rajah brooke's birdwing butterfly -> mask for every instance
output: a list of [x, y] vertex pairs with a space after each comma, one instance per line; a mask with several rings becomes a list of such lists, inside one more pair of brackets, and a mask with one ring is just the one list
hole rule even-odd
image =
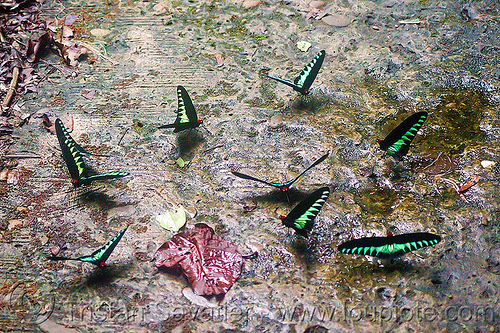
[[191, 99], [184, 87], [179, 85], [177, 88], [178, 104], [177, 117], [173, 124], [169, 124], [158, 127], [159, 129], [166, 128], [174, 128], [174, 133], [187, 129], [192, 129], [197, 127], [201, 125], [202, 120], [198, 119], [196, 112]]
[[428, 114], [427, 112], [419, 112], [412, 115], [407, 118], [387, 135], [385, 139], [379, 139], [378, 142], [382, 150], [386, 151], [387, 154], [394, 157], [395, 159], [399, 160], [408, 153], [410, 143], [412, 141], [426, 119]]
[[100, 267], [104, 266], [106, 261], [109, 257], [123, 236], [128, 227], [126, 227], [117, 235], [102, 247], [95, 251], [91, 255], [75, 258], [71, 258], [55, 256], [49, 256], [48, 259], [53, 260], [73, 260], [91, 263]]
[[292, 228], [300, 235], [308, 238], [308, 234], [313, 228], [315, 219], [330, 194], [330, 189], [327, 187], [323, 187], [316, 190], [308, 196], [295, 207], [290, 212], [287, 216], [281, 216], [281, 220], [285, 226]]
[[351, 240], [341, 244], [337, 247], [341, 253], [367, 255], [388, 259], [394, 258], [409, 252], [425, 247], [435, 245], [441, 241], [441, 236], [430, 233], [424, 232], [417, 233], [411, 233], [394, 236], [389, 232], [387, 237], [370, 237]]
[[233, 171], [231, 171], [233, 175], [234, 175], [240, 178], [245, 179], [251, 180], [263, 183], [270, 186], [278, 188], [281, 191], [285, 192], [289, 190], [290, 186], [306, 172], [323, 161], [328, 157], [329, 153], [327, 153], [321, 157], [313, 163], [300, 174], [298, 176], [291, 180], [283, 183], [271, 183], [239, 172]]
[[299, 76], [295, 78], [294, 82], [282, 79], [278, 77], [268, 75], [264, 73], [265, 76], [292, 87], [295, 91], [299, 92], [303, 95], [309, 94], [309, 90], [319, 71], [322, 65], [325, 55], [325, 51], [323, 50], [318, 53], [308, 65], [306, 65], [299, 75]]
[[79, 187], [83, 184], [89, 185], [92, 181], [99, 180], [112, 179], [126, 176], [130, 173], [116, 171], [103, 174], [89, 175], [88, 169], [83, 159], [83, 156], [90, 155], [82, 147], [77, 144], [67, 131], [62, 122], [58, 117], [55, 122], [55, 128], [57, 137], [60, 145], [64, 160], [70, 173], [72, 182], [75, 187]]

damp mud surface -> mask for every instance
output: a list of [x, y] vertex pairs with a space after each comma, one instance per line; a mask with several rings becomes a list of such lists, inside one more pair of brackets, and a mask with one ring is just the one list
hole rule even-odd
[[[2, 278], [2, 331], [86, 332], [500, 332], [500, 225], [498, 180], [500, 175], [499, 64], [500, 7], [497, 1], [328, 1], [319, 15], [307, 1], [246, 2], [221, 1], [133, 1], [45, 2], [43, 15], [50, 20], [64, 20], [65, 15], [78, 15], [76, 35], [104, 56], [81, 62], [72, 76], [56, 70], [20, 105], [20, 114], [32, 115], [27, 123], [15, 129], [10, 154], [36, 154], [38, 158], [19, 158], [13, 164], [20, 175], [17, 184], [0, 181], [0, 219]], [[155, 217], [181, 204], [188, 210], [188, 229], [201, 221], [212, 227], [217, 234], [234, 243], [245, 256], [241, 275], [225, 297], [209, 299], [193, 295], [184, 276], [158, 270], [151, 261], [156, 250], [175, 234], [160, 227]], [[73, 116], [72, 138], [95, 155], [85, 159], [98, 172], [117, 170], [131, 172], [128, 177], [73, 189], [56, 137], [43, 128], [36, 112], [47, 109], [59, 117]], [[443, 237], [440, 243], [392, 261], [338, 253], [337, 246], [348, 239], [384, 235], [388, 233], [433, 232]], [[318, 216], [308, 240], [282, 226], [279, 216], [287, 214], [303, 197], [322, 186], [329, 186], [332, 193]], [[420, 110], [430, 113], [402, 162], [384, 155], [376, 143], [407, 117]], [[203, 123], [199, 128], [176, 134], [156, 127], [175, 121], [176, 85], [185, 86]], [[126, 226], [130, 226], [103, 269], [76, 261], [47, 261], [52, 246], [63, 247], [67, 256], [85, 256], [101, 246]], [[292, 80], [320, 50], [326, 50], [326, 58], [308, 96], [302, 97], [287, 86], [261, 76], [262, 70], [269, 70], [269, 74]], [[327, 151], [330, 157], [295, 181], [289, 197], [263, 184], [234, 177], [230, 171], [239, 171], [273, 183], [292, 179]], [[481, 180], [462, 194], [457, 190], [473, 175]], [[312, 44], [305, 53], [297, 48], [299, 40]], [[58, 63], [58, 57], [47, 54], [44, 61]], [[83, 97], [90, 89], [97, 92], [92, 98]], [[182, 167], [174, 161], [180, 157], [188, 164]]]

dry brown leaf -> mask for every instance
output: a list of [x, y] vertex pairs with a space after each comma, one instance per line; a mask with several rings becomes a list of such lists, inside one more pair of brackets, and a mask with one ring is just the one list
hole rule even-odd
[[8, 184], [17, 185], [19, 181], [20, 172], [16, 169], [13, 170], [10, 170], [7, 176], [7, 182]]
[[479, 182], [480, 178], [479, 176], [473, 175], [472, 175], [467, 182], [462, 185], [458, 191], [459, 193], [463, 193], [465, 192], [471, 187], [475, 185]]
[[219, 66], [219, 67], [224, 65], [223, 57], [222, 54], [215, 54], [216, 62], [217, 62], [217, 66]]
[[94, 89], [90, 89], [92, 90], [82, 90], [81, 95], [83, 97], [89, 100], [92, 100], [96, 95], [97, 91]]
[[[55, 120], [60, 117], [57, 117], [54, 113], [50, 112], [46, 112], [48, 113], [42, 113], [38, 116], [43, 119], [42, 124], [46, 129], [50, 131], [50, 133], [55, 135], [56, 134], [55, 129]], [[68, 115], [66, 116], [61, 118], [62, 121], [64, 125], [68, 132], [72, 132], [73, 128], [73, 119], [72, 115]], [[37, 114], [41, 111], [43, 110], [40, 110]]]
[[74, 34], [72, 29], [67, 26], [63, 26], [62, 29], [62, 37], [65, 38], [72, 38]]

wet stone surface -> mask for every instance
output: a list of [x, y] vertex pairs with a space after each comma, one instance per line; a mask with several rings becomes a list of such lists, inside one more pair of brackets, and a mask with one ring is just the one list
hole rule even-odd
[[[15, 130], [16, 140], [10, 152], [34, 152], [41, 158], [18, 160], [19, 183], [0, 182], [2, 297], [6, 329], [58, 332], [147, 332], [362, 332], [497, 331], [500, 324], [499, 190], [500, 163], [499, 76], [499, 7], [496, 1], [390, 1], [327, 2], [322, 10], [344, 21], [340, 26], [326, 24], [306, 1], [260, 2], [211, 1], [121, 2], [46, 2], [44, 15], [53, 20], [76, 14], [80, 38], [111, 59], [115, 65], [102, 58], [79, 64], [79, 75], [68, 78], [56, 70], [21, 107], [22, 113], [34, 113], [47, 107], [59, 117], [73, 116], [73, 138], [84, 147], [104, 156], [89, 156], [88, 163], [98, 171], [119, 170], [131, 172], [129, 177], [73, 190], [56, 137], [42, 128], [36, 117]], [[201, 300], [186, 291], [187, 281], [183, 275], [159, 271], [151, 262], [154, 252], [174, 234], [161, 228], [155, 217], [180, 204], [193, 210], [187, 227], [203, 221], [245, 254], [258, 253], [244, 260], [242, 274], [223, 299]], [[388, 230], [396, 234], [424, 231], [440, 234], [443, 239], [439, 244], [391, 262], [337, 253], [338, 244], [353, 238], [385, 235]], [[300, 238], [281, 224], [279, 215], [288, 213], [298, 201], [320, 186], [330, 186], [332, 194], [324, 206], [308, 239]], [[403, 162], [382, 155], [375, 140], [385, 137], [402, 119], [419, 110], [430, 113]], [[78, 256], [91, 253], [128, 224], [129, 228], [102, 270], [78, 261], [47, 261], [51, 246], [67, 247], [64, 254]], [[156, 127], [175, 121], [177, 84], [186, 87], [203, 122], [198, 129], [174, 134]], [[274, 75], [292, 80], [322, 48], [327, 56], [307, 98], [299, 96], [289, 87], [259, 75], [265, 67]], [[263, 184], [233, 177], [232, 169], [275, 183], [292, 179], [328, 150], [331, 156], [296, 181], [289, 199]], [[480, 176], [480, 182], [461, 195], [456, 190], [473, 175]], [[306, 53], [295, 47], [300, 40], [313, 45]], [[189, 163], [182, 168], [173, 161], [179, 157]], [[480, 163], [486, 160], [497, 164], [486, 169]], [[59, 61], [47, 54], [46, 61]]]

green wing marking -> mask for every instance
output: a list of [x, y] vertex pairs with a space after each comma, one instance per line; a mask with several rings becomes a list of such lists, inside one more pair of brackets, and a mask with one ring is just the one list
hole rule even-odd
[[88, 262], [94, 264], [98, 266], [104, 266], [105, 262], [111, 254], [114, 249], [123, 236], [128, 227], [126, 227], [117, 235], [101, 248], [95, 251], [90, 255], [77, 258], [75, 259], [84, 262]]
[[179, 85], [177, 88], [178, 105], [177, 114], [177, 118], [173, 124], [163, 125], [158, 128], [174, 128], [174, 133], [187, 129], [197, 128], [202, 122], [202, 121], [198, 119], [196, 112], [191, 99], [189, 95], [184, 87]]
[[264, 76], [268, 77], [277, 81], [285, 84], [291, 87], [296, 91], [300, 92], [302, 95], [306, 95], [309, 93], [309, 89], [316, 77], [321, 67], [326, 53], [322, 49], [308, 65], [307, 64], [296, 79], [292, 82], [277, 77], [264, 74]]
[[387, 154], [397, 159], [400, 159], [408, 153], [410, 143], [415, 137], [415, 136], [427, 118], [428, 114], [427, 112], [418, 112], [407, 118], [391, 132], [387, 136], [384, 140], [378, 140], [381, 149], [387, 152]]
[[81, 183], [81, 178], [86, 175], [86, 167], [83, 158], [84, 155], [88, 155], [73, 139], [69, 134], [65, 128], [61, 120], [58, 118], [55, 122], [55, 128], [57, 137], [63, 154], [63, 158], [67, 166], [71, 176], [73, 184], [78, 187]]
[[357, 254], [374, 256], [382, 258], [392, 258], [397, 257], [409, 252], [425, 247], [435, 245], [441, 241], [441, 237], [435, 234], [425, 233], [416, 233], [404, 234], [396, 236], [378, 237], [372, 237], [356, 239], [346, 242], [338, 246], [338, 251], [348, 254]]
[[325, 50], [321, 50], [309, 64], [305, 66], [305, 67], [299, 75], [294, 81], [295, 85], [301, 89], [298, 91], [306, 95], [309, 91], [309, 89], [316, 77], [322, 65], [325, 55]]
[[282, 216], [281, 218], [284, 225], [292, 228], [299, 234], [307, 238], [309, 232], [311, 231], [314, 225], [314, 220], [320, 211], [330, 194], [330, 189], [327, 187], [323, 187], [316, 190], [297, 205], [286, 217]]
[[95, 175], [90, 175], [84, 161], [83, 156], [90, 155], [85, 150], [74, 141], [65, 128], [61, 120], [58, 118], [55, 123], [56, 134], [63, 154], [63, 158], [67, 166], [70, 173], [72, 182], [75, 187], [79, 187], [83, 184], [89, 184], [95, 180], [113, 179], [116, 178], [123, 177], [129, 174], [128, 172], [120, 172], [118, 171]]
[[103, 174], [99, 174], [81, 178], [82, 182], [87, 183], [89, 183], [96, 180], [106, 180], [120, 178], [126, 176], [130, 174], [127, 172], [113, 171], [115, 172], [110, 172]]
[[193, 104], [187, 92], [184, 87], [178, 85], [177, 89], [178, 101], [178, 109], [177, 113], [179, 118], [179, 123], [183, 124], [191, 122], [197, 119]]

